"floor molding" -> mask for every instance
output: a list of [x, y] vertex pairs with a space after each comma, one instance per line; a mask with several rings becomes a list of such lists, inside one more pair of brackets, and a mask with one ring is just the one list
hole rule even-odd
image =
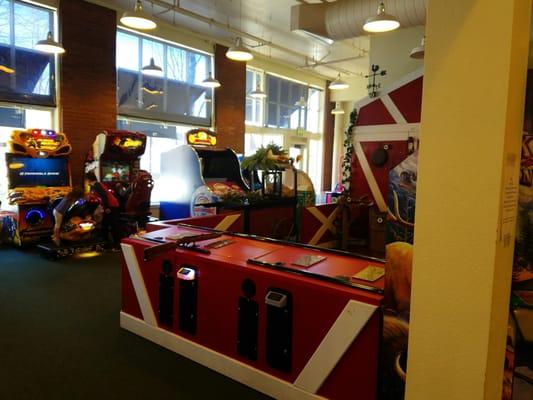
[[290, 383], [275, 377], [243, 363], [158, 327], [152, 326], [141, 320], [128, 314], [120, 312], [120, 327], [149, 340], [159, 345], [209, 368], [234, 380], [277, 399], [292, 400], [316, 400], [325, 398], [314, 394], [310, 393], [299, 388]]

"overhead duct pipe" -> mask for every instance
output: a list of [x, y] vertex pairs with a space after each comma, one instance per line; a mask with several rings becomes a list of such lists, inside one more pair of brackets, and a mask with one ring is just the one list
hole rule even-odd
[[[335, 40], [339, 40], [351, 38], [366, 34], [363, 30], [363, 25], [368, 17], [376, 14], [377, 0], [341, 0], [330, 4], [326, 10], [325, 19], [326, 30], [329, 37]], [[420, 25], [424, 25], [426, 20], [426, 0], [389, 0], [384, 2], [388, 14], [393, 15], [399, 20], [401, 27], [408, 27]]]
[[[335, 2], [318, 4], [304, 4], [293, 6], [291, 10], [291, 30], [299, 30], [336, 40], [352, 38], [367, 34], [362, 28], [367, 18], [376, 14], [376, 10], [379, 3], [377, 0], [339, 0]], [[420, 25], [424, 25], [426, 21], [426, 0], [384, 0], [385, 6], [388, 14], [394, 15], [400, 22], [402, 28]]]

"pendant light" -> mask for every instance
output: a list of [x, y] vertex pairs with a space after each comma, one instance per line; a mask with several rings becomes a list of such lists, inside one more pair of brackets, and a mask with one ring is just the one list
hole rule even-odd
[[153, 57], [151, 57], [150, 62], [148, 65], [142, 67], [142, 73], [149, 76], [156, 77], [162, 77], [163, 75], [163, 71], [161, 67], [155, 64], [155, 61]]
[[35, 44], [35, 49], [39, 51], [51, 54], [62, 54], [66, 52], [62, 45], [54, 40], [53, 35], [50, 30], [47, 35], [46, 39], [40, 40]]
[[342, 81], [340, 77], [340, 72], [337, 77], [334, 81], [332, 81], [328, 87], [331, 90], [340, 90], [349, 88], [349, 84], [344, 81]]
[[420, 45], [412, 49], [410, 53], [410, 57], [414, 59], [423, 59], [425, 54], [425, 37], [423, 37]]
[[266, 92], [263, 91], [260, 86], [260, 83], [257, 83], [256, 89], [251, 92], [250, 95], [252, 98], [263, 99], [261, 98], [266, 98], [267, 96]]
[[247, 47], [243, 45], [241, 37], [237, 37], [236, 40], [235, 45], [229, 48], [226, 53], [226, 57], [232, 60], [237, 61], [249, 61], [253, 59], [253, 55]]
[[208, 78], [202, 81], [201, 86], [209, 88], [213, 88], [213, 89], [217, 88], [221, 86], [220, 82], [215, 78], [213, 78], [211, 73], [209, 73]]
[[331, 114], [338, 115], [343, 114], [345, 113], [344, 109], [340, 106], [340, 102], [336, 102], [335, 105], [335, 109], [334, 107], [331, 111]]
[[[245, 61], [243, 62], [249, 61], [253, 59], [253, 55], [249, 49], [243, 44], [241, 37], [236, 37], [235, 41], [235, 45], [229, 48], [226, 53], [226, 57], [232, 60], [237, 61]], [[239, 13], [240, 29], [242, 33], [242, 0], [240, 0], [239, 3], [240, 12]]]
[[377, 14], [368, 18], [363, 26], [363, 28], [366, 32], [375, 33], [392, 31], [400, 27], [400, 23], [397, 18], [393, 16], [386, 13], [384, 3], [381, 1], [378, 7]]
[[141, 0], [136, 0], [135, 8], [133, 12], [129, 11], [124, 12], [120, 20], [121, 23], [128, 27], [141, 30], [154, 30], [157, 26], [156, 22], [152, 19], [150, 15], [144, 12], [142, 2]]
[[15, 70], [14, 69], [2, 64], [0, 64], [0, 72], [2, 72], [8, 74], [14, 74], [15, 72]]
[[307, 106], [307, 102], [304, 96], [301, 96], [299, 100], [295, 103], [295, 107], [296, 106], [303, 108]]

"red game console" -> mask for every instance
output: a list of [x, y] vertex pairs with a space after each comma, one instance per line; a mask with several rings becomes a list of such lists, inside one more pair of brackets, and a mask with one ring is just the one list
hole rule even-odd
[[[380, 260], [354, 257], [347, 254], [238, 235], [222, 234], [208, 229], [174, 226], [148, 233], [143, 237], [130, 237], [122, 241], [123, 264], [121, 327], [275, 398], [334, 399], [373, 399], [377, 397], [378, 365], [382, 320], [383, 278], [379, 276], [384, 264]], [[362, 274], [369, 270], [374, 272], [375, 281]]]

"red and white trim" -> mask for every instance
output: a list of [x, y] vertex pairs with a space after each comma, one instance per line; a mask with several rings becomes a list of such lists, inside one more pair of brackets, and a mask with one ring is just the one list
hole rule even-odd
[[133, 245], [122, 243], [121, 245], [128, 271], [142, 314], [143, 320], [121, 311], [120, 316], [120, 326], [125, 329], [172, 351], [270, 396], [277, 399], [312, 400], [325, 398], [316, 394], [343, 356], [377, 310], [377, 306], [353, 300], [348, 301], [307, 363], [293, 383], [285, 381], [242, 362], [215, 351], [162, 328], [159, 328], [152, 304], [148, 295], [137, 257]]
[[350, 300], [338, 317], [312, 356], [295, 381], [294, 385], [312, 393], [316, 393], [333, 370], [341, 358], [353, 342], [374, 313], [378, 307], [356, 301]]
[[292, 384], [248, 365], [163, 329], [147, 324], [146, 322], [125, 313], [120, 312], [120, 327], [147, 339], [167, 349], [190, 359], [232, 379], [277, 399], [300, 400], [309, 400], [324, 399], [324, 397], [311, 393]]
[[380, 98], [382, 102], [391, 116], [393, 117], [397, 125], [398, 124], [405, 124], [408, 122], [407, 121], [399, 109], [391, 98], [388, 94], [386, 94], [381, 97]]
[[145, 284], [133, 246], [129, 244], [122, 243], [121, 245], [122, 251], [128, 270], [142, 314], [144, 322], [152, 326], [157, 326], [158, 324]]

